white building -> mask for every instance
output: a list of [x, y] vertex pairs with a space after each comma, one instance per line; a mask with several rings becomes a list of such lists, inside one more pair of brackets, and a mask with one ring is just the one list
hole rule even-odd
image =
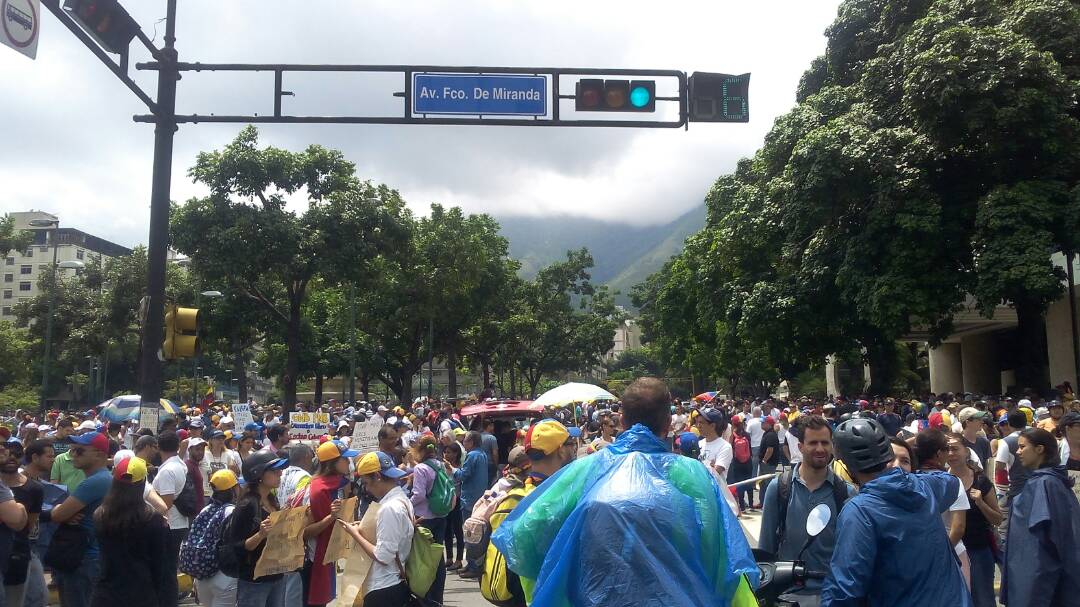
[[22, 251], [8, 251], [4, 258], [0, 283], [0, 320], [15, 322], [14, 307], [18, 302], [36, 297], [39, 293], [38, 282], [41, 276], [49, 272], [53, 261], [53, 245], [56, 244], [56, 263], [67, 261], [80, 261], [88, 263], [92, 260], [102, 260], [131, 254], [130, 249], [76, 229], [62, 226], [58, 228], [33, 226], [30, 221], [42, 221], [54, 222], [58, 220], [57, 216], [41, 211], [12, 212], [16, 230], [28, 230], [34, 233], [32, 244]]

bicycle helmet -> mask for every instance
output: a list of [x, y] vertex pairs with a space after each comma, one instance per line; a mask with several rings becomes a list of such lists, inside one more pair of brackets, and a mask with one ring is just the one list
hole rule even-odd
[[833, 439], [836, 450], [841, 460], [849, 470], [861, 472], [892, 461], [894, 457], [889, 437], [878, 421], [870, 419], [854, 418], [840, 424], [836, 429]]
[[261, 481], [262, 477], [267, 470], [278, 469], [282, 469], [288, 466], [288, 460], [277, 457], [274, 453], [267, 451], [259, 451], [250, 455], [248, 459], [242, 463], [242, 472], [245, 482], [250, 483], [256, 483]]

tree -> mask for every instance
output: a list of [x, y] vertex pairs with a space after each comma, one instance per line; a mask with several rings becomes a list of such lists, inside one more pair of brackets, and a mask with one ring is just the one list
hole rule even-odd
[[[296, 402], [296, 388], [300, 373], [302, 307], [314, 279], [367, 281], [375, 258], [393, 248], [405, 234], [402, 224], [404, 204], [396, 191], [356, 179], [354, 166], [338, 152], [314, 145], [299, 153], [269, 147], [258, 149], [258, 131], [249, 125], [224, 150], [200, 153], [188, 175], [210, 188], [210, 195], [174, 208], [171, 219], [172, 240], [177, 249], [190, 256], [205, 275], [239, 291], [264, 308], [283, 328], [286, 357], [282, 380], [287, 408]], [[299, 215], [286, 209], [286, 196], [306, 194], [308, 207]]]
[[30, 348], [30, 341], [28, 333], [25, 329], [18, 328], [8, 321], [0, 321], [0, 391], [11, 384], [19, 384], [26, 385], [32, 382], [31, 365], [26, 353]]
[[5, 254], [9, 251], [14, 250], [23, 251], [32, 242], [33, 236], [33, 232], [26, 230], [15, 230], [14, 217], [5, 213], [0, 219], [0, 252]]

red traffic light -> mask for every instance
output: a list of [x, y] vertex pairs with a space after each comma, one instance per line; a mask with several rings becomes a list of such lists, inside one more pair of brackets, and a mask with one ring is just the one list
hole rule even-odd
[[64, 8], [78, 24], [106, 50], [113, 53], [124, 53], [138, 30], [138, 26], [123, 7], [115, 0], [65, 0]]
[[630, 112], [655, 112], [655, 81], [624, 80], [582, 79], [577, 82], [575, 97], [575, 110], [580, 111]]

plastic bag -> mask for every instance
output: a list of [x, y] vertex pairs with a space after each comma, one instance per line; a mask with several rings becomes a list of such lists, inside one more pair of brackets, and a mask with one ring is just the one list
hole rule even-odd
[[749, 594], [743, 575], [756, 587], [759, 573], [747, 542], [733, 513], [724, 503], [718, 484], [699, 461], [667, 452], [666, 446], [646, 427], [636, 424], [606, 449], [563, 468], [525, 498], [491, 537], [515, 574], [535, 580], [532, 607], [611, 605], [667, 606], [672, 605], [730, 605]]

